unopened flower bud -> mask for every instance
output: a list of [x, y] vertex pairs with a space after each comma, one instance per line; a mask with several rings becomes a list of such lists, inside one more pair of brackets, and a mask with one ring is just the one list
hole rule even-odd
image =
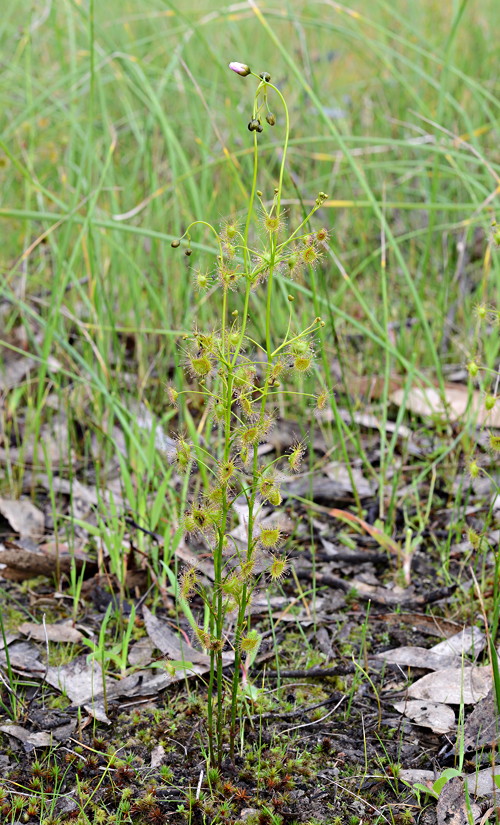
[[176, 389], [170, 386], [167, 389], [167, 391], [169, 398], [171, 404], [174, 405], [176, 404], [179, 393]]
[[486, 319], [488, 314], [488, 310], [487, 306], [483, 304], [479, 304], [475, 309], [476, 315], [478, 319], [482, 321]]
[[270, 75], [268, 72], [263, 72], [259, 74], [259, 76], [263, 81], [268, 82], [271, 80], [271, 76]]
[[191, 256], [192, 253], [192, 249], [188, 248], [187, 248], [184, 253], [187, 257]]
[[180, 246], [180, 242], [178, 239], [171, 241], [171, 247], [173, 248], [177, 248]]
[[244, 77], [250, 74], [251, 70], [249, 66], [245, 64], [238, 62], [229, 62], [229, 68], [236, 73]]
[[469, 468], [469, 473], [472, 479], [474, 479], [478, 477], [480, 473], [480, 469], [478, 464], [476, 460], [472, 460], [469, 465], [468, 470]]
[[271, 112], [270, 112], [266, 115], [266, 119], [267, 123], [271, 126], [274, 126], [276, 123], [276, 119], [275, 115]]
[[261, 131], [263, 129], [262, 128], [258, 119], [252, 118], [248, 124], [248, 130], [251, 131], [259, 131], [259, 126]]

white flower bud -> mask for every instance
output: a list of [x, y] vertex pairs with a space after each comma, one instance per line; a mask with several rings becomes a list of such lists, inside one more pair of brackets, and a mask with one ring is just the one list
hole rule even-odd
[[236, 73], [244, 77], [250, 74], [251, 70], [249, 66], [245, 64], [238, 62], [229, 62], [229, 68]]

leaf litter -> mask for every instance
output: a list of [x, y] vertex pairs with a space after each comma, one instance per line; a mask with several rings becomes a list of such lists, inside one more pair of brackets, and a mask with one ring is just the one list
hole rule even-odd
[[[377, 480], [355, 458], [350, 474], [342, 463], [330, 461], [325, 439], [319, 429], [312, 440], [317, 460], [314, 472], [283, 480], [283, 506], [277, 517], [287, 536], [293, 536], [290, 577], [279, 594], [258, 589], [252, 605], [252, 620], [263, 632], [262, 648], [251, 673], [242, 676], [251, 703], [250, 684], [262, 684], [267, 703], [264, 712], [249, 708], [251, 720], [263, 719], [270, 744], [293, 724], [307, 732], [315, 748], [309, 755], [310, 765], [321, 751], [321, 772], [332, 770], [346, 793], [353, 787], [341, 768], [379, 758], [381, 730], [396, 730], [402, 740], [384, 738], [384, 750], [403, 762], [401, 777], [419, 783], [414, 765], [431, 753], [434, 767], [426, 778], [439, 776], [442, 745], [457, 738], [453, 753], [460, 747], [459, 708], [464, 708], [463, 745], [468, 756], [478, 759], [475, 769], [468, 767], [467, 786], [473, 798], [486, 799], [493, 793], [491, 769], [481, 767], [481, 758], [498, 744], [498, 719], [485, 646], [484, 628], [455, 621], [456, 588], [435, 575], [439, 565], [432, 536], [449, 529], [455, 516], [448, 506], [432, 506], [432, 526], [422, 532], [422, 543], [409, 551], [400, 525], [389, 535], [371, 514], [380, 494]], [[173, 581], [153, 578], [152, 554], [164, 553], [178, 525], [169, 525], [171, 532], [142, 530], [141, 518], [129, 512], [117, 461], [102, 485], [78, 469], [74, 453], [67, 450], [66, 420], [59, 414], [41, 428], [55, 472], [50, 474], [30, 465], [37, 452], [33, 442], [11, 446], [12, 456], [27, 463], [20, 499], [3, 498], [0, 509], [5, 524], [0, 532], [0, 586], [20, 600], [26, 614], [12, 623], [0, 641], [0, 675], [6, 697], [6, 672], [33, 681], [21, 720], [1, 718], [0, 732], [27, 755], [70, 742], [80, 724], [79, 741], [90, 747], [92, 726], [117, 747], [131, 737], [129, 708], [144, 708], [144, 725], [152, 726], [148, 708], [164, 711], [169, 702], [180, 703], [178, 744], [171, 753], [166, 740], [135, 751], [156, 773], [166, 764], [181, 785], [186, 774], [197, 784], [192, 734], [201, 735], [203, 711], [187, 716], [186, 683], [203, 700], [210, 657], [199, 648], [190, 623], [176, 611]], [[96, 641], [107, 608], [111, 603], [125, 618], [137, 609], [123, 672], [88, 651], [84, 638]], [[381, 420], [367, 409], [354, 418], [366, 431], [366, 451], [376, 451], [379, 430], [396, 435], [400, 450], [420, 461], [432, 442], [429, 434]], [[109, 549], [95, 537], [98, 516], [112, 503], [124, 527], [120, 552], [127, 557], [126, 599], [112, 570]], [[194, 536], [179, 537], [172, 552], [178, 563], [196, 568], [205, 583], [213, 580], [213, 565], [206, 542]], [[443, 786], [435, 812], [437, 822], [464, 822], [464, 779], [459, 777]], [[289, 805], [297, 818], [313, 810], [320, 816], [335, 807], [335, 785], [316, 802], [312, 781], [302, 792], [292, 790]], [[172, 449], [173, 440], [147, 406], [136, 407], [136, 426], [165, 453]], [[280, 421], [259, 454], [285, 451], [302, 433], [294, 422]], [[415, 502], [411, 474], [397, 455], [387, 479], [400, 475], [397, 500], [411, 508]], [[451, 569], [465, 587], [463, 559], [472, 553], [468, 541], [452, 544]], [[243, 547], [247, 537], [245, 502], [236, 502], [232, 538]], [[466, 511], [473, 524], [491, 490], [471, 486]], [[81, 603], [72, 619], [73, 601], [66, 593], [71, 574], [81, 576]], [[336, 708], [339, 695], [350, 698], [351, 716], [346, 719], [339, 707], [332, 716], [320, 706], [331, 700]], [[55, 497], [57, 512], [73, 529], [56, 532], [50, 495]], [[281, 679], [293, 709], [284, 712], [276, 691]], [[123, 433], [115, 426], [112, 438], [124, 456], [127, 448]], [[47, 695], [64, 703], [64, 710], [54, 711], [45, 704]], [[232, 667], [231, 629], [223, 666]], [[365, 816], [378, 805], [367, 789]], [[60, 590], [55, 592], [53, 576], [56, 563], [62, 577]], [[369, 630], [364, 645], [359, 644], [359, 633], [365, 619]], [[161, 607], [145, 601], [151, 592], [161, 594]], [[41, 621], [44, 598], [55, 616]], [[355, 493], [363, 500], [363, 514], [355, 509]], [[270, 516], [263, 507], [258, 516], [264, 526]], [[54, 663], [60, 649], [71, 660]], [[189, 607], [200, 622], [197, 599]], [[172, 483], [177, 495], [181, 481], [173, 474]], [[176, 817], [168, 800], [163, 813]], [[427, 636], [444, 640], [428, 647]], [[356, 677], [364, 669], [371, 682]], [[245, 736], [252, 743], [251, 725]], [[346, 422], [351, 413], [340, 410]]]

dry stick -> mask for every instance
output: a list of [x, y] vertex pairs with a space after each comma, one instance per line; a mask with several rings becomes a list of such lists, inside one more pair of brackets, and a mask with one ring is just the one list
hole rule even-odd
[[[453, 594], [456, 589], [457, 585], [451, 585], [434, 590], [427, 594], [410, 596], [398, 599], [397, 604], [401, 606], [423, 606], [441, 600]], [[356, 587], [356, 581], [352, 582], [338, 577], [316, 573], [316, 579], [319, 584], [341, 590], [346, 593]], [[387, 598], [376, 593], [359, 591], [355, 597], [359, 600], [367, 600], [377, 604], [389, 606], [396, 601], [390, 602], [391, 596], [395, 598], [389, 589], [387, 592]], [[300, 570], [297, 573], [298, 578], [312, 580], [312, 571]]]
[[290, 678], [328, 678], [339, 675], [347, 675], [355, 672], [356, 668], [352, 663], [329, 667], [313, 667], [309, 669], [286, 670], [274, 671], [267, 671], [265, 675], [267, 679]]

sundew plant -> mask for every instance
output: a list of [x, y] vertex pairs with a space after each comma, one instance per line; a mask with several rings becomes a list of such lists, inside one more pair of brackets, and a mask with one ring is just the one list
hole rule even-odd
[[[179, 590], [184, 600], [197, 592], [205, 602], [207, 622], [197, 630], [198, 639], [210, 656], [208, 695], [208, 738], [210, 764], [220, 767], [226, 745], [223, 731], [229, 731], [229, 755], [234, 756], [240, 671], [246, 672], [257, 654], [261, 639], [256, 629], [251, 627], [249, 606], [256, 587], [281, 580], [287, 570], [287, 559], [282, 548], [284, 537], [278, 522], [261, 519], [262, 515], [281, 504], [280, 476], [284, 470], [298, 472], [305, 449], [303, 441], [293, 445], [286, 457], [264, 462], [259, 456], [258, 447], [273, 426], [275, 399], [290, 385], [289, 392], [300, 392], [300, 379], [314, 367], [314, 335], [324, 323], [316, 316], [305, 329], [294, 329], [292, 313], [293, 296], [289, 294], [289, 323], [284, 339], [276, 342], [273, 327], [273, 308], [279, 299], [276, 276], [293, 279], [317, 264], [327, 247], [329, 232], [324, 227], [312, 232], [308, 222], [328, 197], [320, 191], [311, 212], [291, 231], [281, 204], [290, 126], [286, 102], [266, 71], [256, 75], [246, 64], [233, 62], [228, 67], [239, 76], [256, 78], [257, 84], [248, 130], [253, 134], [253, 175], [245, 218], [228, 216], [220, 229], [202, 220], [192, 221], [181, 238], [172, 242], [174, 248], [184, 247], [184, 255], [191, 256], [190, 240], [193, 228], [211, 233], [216, 240], [218, 252], [214, 271], [194, 270], [194, 288], [217, 301], [220, 307], [220, 325], [215, 329], [196, 329], [184, 338], [186, 370], [209, 409], [213, 428], [209, 448], [178, 435], [174, 458], [180, 472], [190, 473], [198, 462], [211, 480], [210, 487], [194, 499], [182, 517], [185, 531], [203, 538], [213, 554], [214, 582], [209, 593], [193, 566], [182, 573]], [[258, 134], [282, 120], [269, 109], [269, 96], [284, 114], [284, 132], [278, 180], [269, 199], [258, 188]], [[257, 289], [265, 291], [265, 337], [260, 341], [252, 336], [250, 313], [251, 292]], [[247, 506], [245, 547], [230, 535], [234, 500], [243, 495]], [[234, 656], [233, 680], [228, 683], [222, 670], [232, 649]], [[311, 400], [319, 409], [327, 402], [327, 392], [322, 388]], [[170, 387], [171, 402], [177, 404], [180, 392]]]

